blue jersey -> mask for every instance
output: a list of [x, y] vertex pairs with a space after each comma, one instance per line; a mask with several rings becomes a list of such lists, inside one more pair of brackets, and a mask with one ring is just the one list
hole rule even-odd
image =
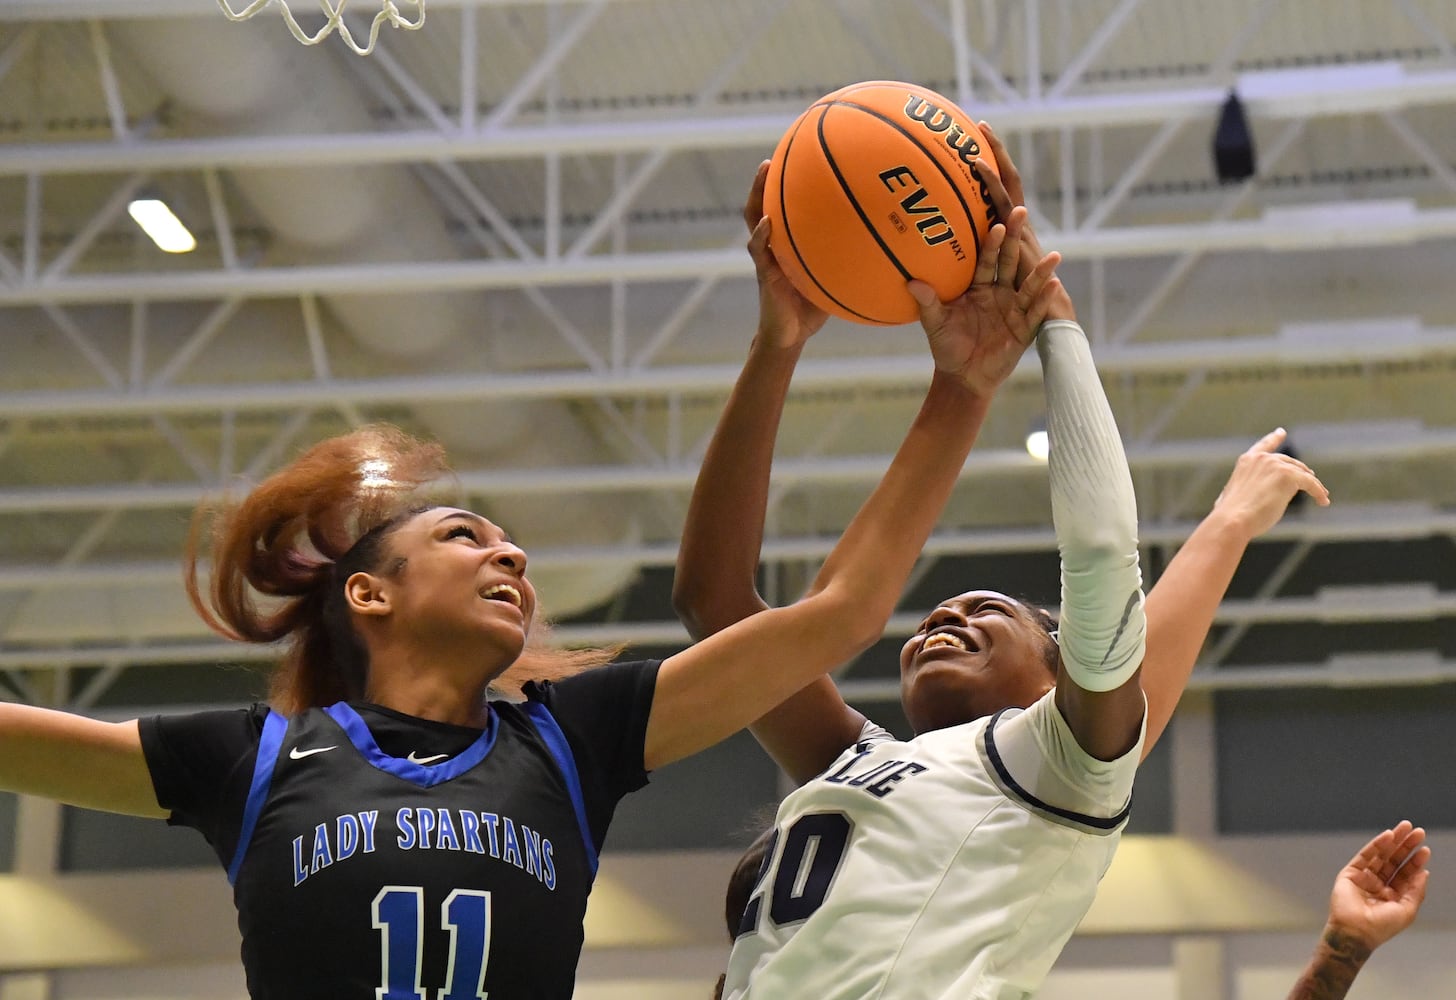
[[186, 757], [188, 723], [161, 718], [143, 722], [144, 743], [162, 804], [174, 809], [174, 820], [207, 832], [233, 884], [249, 991], [255, 999], [328, 997], [343, 1000], [465, 1000], [485, 995], [532, 1000], [569, 1000], [582, 941], [582, 922], [605, 828], [618, 796], [645, 781], [640, 757], [656, 664], [623, 664], [530, 690], [525, 703], [492, 702], [484, 731], [442, 726], [366, 706], [336, 705], [287, 718], [262, 709], [247, 715], [256, 732], [250, 767], [237, 764], [219, 782], [233, 793], [178, 802], [193, 774], [178, 780], [177, 759]]

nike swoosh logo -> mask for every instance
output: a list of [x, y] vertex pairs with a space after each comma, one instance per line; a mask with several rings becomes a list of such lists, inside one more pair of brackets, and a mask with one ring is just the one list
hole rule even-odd
[[329, 751], [336, 748], [336, 744], [322, 747], [312, 748], [306, 750], [302, 750], [296, 746], [291, 749], [289, 755], [290, 759], [296, 760], [300, 760], [313, 755]]
[[444, 759], [450, 755], [447, 754], [439, 754], [421, 758], [416, 756], [415, 752], [411, 751], [406, 758], [409, 762], [421, 765], [426, 765]]

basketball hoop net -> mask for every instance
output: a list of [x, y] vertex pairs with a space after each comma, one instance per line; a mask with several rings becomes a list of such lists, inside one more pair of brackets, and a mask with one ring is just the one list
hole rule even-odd
[[401, 0], [404, 6], [414, 11], [415, 19], [411, 20], [401, 12], [394, 0], [382, 0], [383, 6], [370, 23], [367, 45], [360, 46], [343, 18], [345, 6], [350, 0], [317, 0], [325, 16], [325, 22], [319, 30], [310, 34], [298, 23], [286, 0], [251, 0], [242, 10], [235, 10], [228, 0], [218, 0], [219, 6], [230, 21], [240, 21], [248, 19], [275, 3], [280, 7], [289, 30], [298, 41], [305, 45], [316, 45], [335, 30], [349, 47], [359, 55], [369, 55], [376, 45], [381, 26], [386, 23], [407, 30], [417, 30], [423, 26], [425, 19], [425, 0]]

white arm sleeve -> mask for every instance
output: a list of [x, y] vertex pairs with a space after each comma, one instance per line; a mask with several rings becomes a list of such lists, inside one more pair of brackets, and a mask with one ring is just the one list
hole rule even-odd
[[1110, 691], [1124, 684], [1142, 662], [1146, 631], [1137, 544], [1137, 516], [1134, 490], [1116, 423], [1102, 388], [1084, 332], [1074, 321], [1052, 320], [1040, 327], [1038, 341], [1048, 413], [1049, 471], [1053, 517], [1062, 565], [1062, 602], [1058, 636], [1063, 664], [1074, 683], [1089, 691]]

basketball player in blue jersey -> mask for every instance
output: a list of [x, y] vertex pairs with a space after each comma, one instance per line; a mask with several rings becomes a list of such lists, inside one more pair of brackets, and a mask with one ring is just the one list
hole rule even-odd
[[[829, 677], [818, 677], [752, 727], [762, 744], [801, 786], [780, 805], [773, 842], [731, 956], [723, 996], [733, 999], [813, 996], [825, 1000], [908, 997], [985, 1000], [1028, 996], [1035, 990], [1091, 901], [1126, 820], [1133, 776], [1145, 747], [1166, 726], [1220, 597], [1248, 540], [1275, 522], [1299, 489], [1327, 503], [1324, 487], [1305, 465], [1274, 452], [1283, 434], [1270, 434], [1242, 458], [1234, 479], [1263, 486], [1233, 490], [1169, 569], [1169, 585], [1143, 606], [1133, 491], [1118, 433], [1069, 298], [1061, 289], [1037, 335], [1047, 399], [1053, 516], [1063, 563], [1061, 621], [995, 591], [968, 591], [934, 609], [901, 652], [902, 703], [917, 738], [900, 743], [845, 704]], [[774, 439], [790, 376], [804, 342], [825, 320], [790, 287], [769, 251], [760, 173], [745, 211], [761, 288], [761, 323], [744, 369], [704, 460], [685, 529], [673, 600], [691, 633], [701, 637], [764, 612], [754, 581]], [[1003, 217], [1024, 212], [1019, 177], [994, 133], [987, 133], [1001, 178], [981, 166]], [[913, 285], [928, 331], [957, 322], [986, 290], [973, 283], [966, 297], [942, 305], [925, 286]], [[1019, 275], [1041, 257], [1034, 236], [1024, 227]], [[787, 658], [777, 657], [763, 671], [792, 668]]]
[[[191, 826], [208, 838], [233, 885], [249, 992], [270, 1000], [452, 1000], [489, 995], [500, 1000], [569, 1000], [582, 941], [582, 920], [600, 852], [617, 800], [647, 782], [647, 772], [708, 747], [744, 726], [877, 638], [953, 485], [990, 403], [988, 372], [1010, 372], [1059, 293], [1055, 253], [1020, 275], [1022, 210], [988, 236], [978, 307], [930, 330], [933, 373], [924, 404], [887, 472], [826, 561], [813, 594], [787, 608], [765, 612], [661, 662], [616, 663], [562, 677], [583, 663], [539, 649], [538, 605], [524, 553], [498, 525], [468, 510], [417, 504], [418, 488], [445, 473], [443, 454], [389, 427], [371, 427], [317, 445], [213, 520], [210, 588], [197, 584], [197, 533], [186, 560], [188, 590], [202, 618], [226, 637], [287, 645], [269, 706], [111, 724], [28, 706], [0, 704], [0, 788]], [[765, 677], [759, 665], [781, 658], [792, 665]], [[514, 692], [514, 698], [488, 698], [489, 688]]]

